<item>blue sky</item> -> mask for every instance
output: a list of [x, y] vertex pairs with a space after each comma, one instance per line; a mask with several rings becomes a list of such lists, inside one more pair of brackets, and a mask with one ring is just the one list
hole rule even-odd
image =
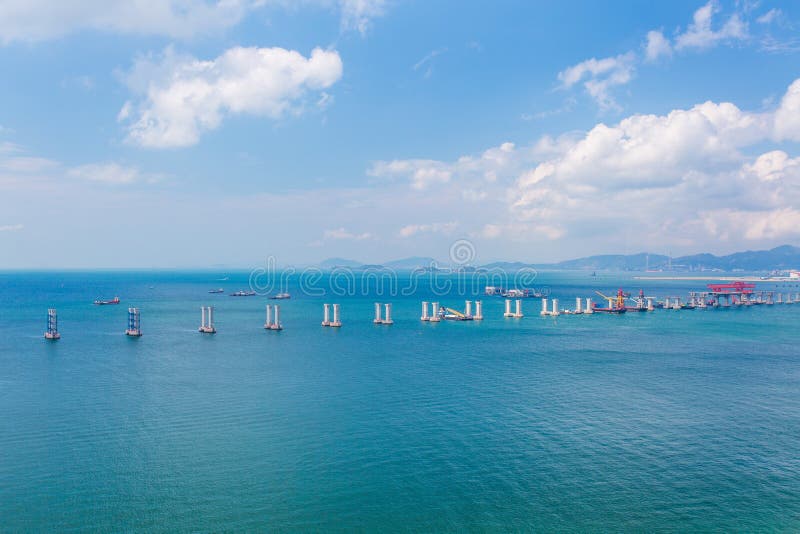
[[474, 242], [478, 263], [501, 259], [544, 262], [597, 253], [732, 251], [798, 243], [800, 229], [800, 81], [800, 8], [792, 2], [427, 2], [411, 0], [178, 0], [123, 2], [76, 0], [57, 7], [43, 0], [0, 0], [0, 268], [259, 266], [270, 254], [283, 263], [309, 263], [337, 255], [374, 263], [416, 254], [446, 259], [451, 243], [461, 238]]

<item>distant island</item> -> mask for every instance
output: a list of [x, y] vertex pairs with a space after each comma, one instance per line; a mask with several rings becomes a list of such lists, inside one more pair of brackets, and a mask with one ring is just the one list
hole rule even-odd
[[[643, 272], [648, 271], [685, 272], [707, 271], [728, 272], [747, 271], [751, 272], [764, 271], [784, 271], [800, 269], [800, 247], [789, 245], [782, 245], [769, 250], [745, 251], [722, 256], [705, 253], [675, 257], [645, 252], [628, 255], [615, 254], [597, 255], [553, 263], [495, 262], [482, 265], [469, 266], [473, 269], [497, 269], [507, 271], [518, 271], [526, 268], [558, 270], [623, 271]], [[429, 257], [411, 257], [387, 262], [379, 265], [363, 263], [343, 258], [332, 258], [319, 263], [317, 267], [326, 270], [341, 268], [370, 270], [383, 268], [398, 270], [407, 270], [455, 267], [445, 262], [441, 262]]]

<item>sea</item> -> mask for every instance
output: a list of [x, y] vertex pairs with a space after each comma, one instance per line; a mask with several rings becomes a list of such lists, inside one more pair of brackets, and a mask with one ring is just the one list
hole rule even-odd
[[[523, 299], [523, 318], [503, 318], [504, 299], [486, 295], [461, 272], [419, 279], [402, 273], [387, 281], [366, 274], [286, 276], [277, 285], [249, 272], [199, 271], [0, 272], [0, 530], [7, 532], [178, 532], [277, 531], [309, 532], [674, 531], [767, 532], [800, 530], [800, 304], [543, 317], [539, 298]], [[572, 309], [578, 296], [600, 302], [619, 288], [662, 298], [704, 289], [706, 281], [639, 280], [635, 273], [538, 272], [530, 283]], [[465, 300], [482, 300], [484, 321], [421, 322], [421, 300], [464, 311]], [[323, 302], [340, 304], [342, 328], [321, 327]], [[214, 306], [216, 335], [199, 334], [200, 306]], [[374, 302], [391, 303], [394, 325], [373, 325]], [[125, 336], [128, 306], [141, 310], [141, 338]], [[280, 304], [282, 331], [264, 330], [266, 304]], [[48, 308], [57, 309], [60, 341], [44, 340]], [[758, 282], [759, 289], [800, 293], [798, 285]], [[92, 301], [120, 296], [120, 305], [96, 306]], [[228, 293], [253, 287], [255, 297], [231, 297]], [[267, 295], [288, 290], [291, 300], [271, 301]]]

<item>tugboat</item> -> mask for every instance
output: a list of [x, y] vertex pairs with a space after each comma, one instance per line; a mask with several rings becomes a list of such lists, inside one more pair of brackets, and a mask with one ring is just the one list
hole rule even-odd
[[115, 296], [113, 299], [109, 300], [101, 300], [99, 299], [94, 301], [95, 306], [96, 305], [110, 305], [119, 304], [120, 302], [120, 298]]

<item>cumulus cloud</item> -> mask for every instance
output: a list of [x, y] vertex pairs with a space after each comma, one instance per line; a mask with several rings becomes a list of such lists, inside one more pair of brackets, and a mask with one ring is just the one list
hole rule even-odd
[[119, 113], [119, 119], [128, 123], [128, 141], [150, 148], [181, 147], [196, 144], [203, 132], [216, 129], [227, 115], [246, 114], [277, 119], [289, 114], [302, 114], [308, 93], [319, 93], [324, 103], [327, 99], [321, 94], [342, 77], [342, 62], [337, 51], [315, 48], [307, 58], [297, 51], [276, 48], [234, 47], [212, 60], [200, 60], [190, 56], [178, 55], [169, 47], [160, 58], [140, 58], [129, 73], [124, 76], [126, 84], [141, 99], [126, 102]]
[[582, 81], [585, 89], [590, 96], [597, 102], [601, 109], [619, 108], [610, 93], [612, 87], [626, 84], [631, 81], [635, 69], [634, 65], [636, 57], [632, 51], [618, 56], [599, 59], [594, 58], [588, 59], [559, 72], [558, 78], [563, 88], [567, 89]]
[[675, 48], [679, 50], [690, 48], [696, 48], [700, 49], [713, 47], [721, 42], [746, 39], [748, 35], [747, 25], [738, 14], [732, 14], [718, 30], [712, 29], [713, 17], [719, 10], [717, 3], [713, 0], [696, 10], [693, 16], [693, 21], [688, 27], [686, 31], [678, 35], [675, 40]]
[[774, 116], [775, 124], [775, 135], [778, 140], [800, 141], [800, 78], [792, 83], [782, 99], [779, 107]]
[[[476, 239], [534, 242], [566, 240], [604, 248], [619, 246], [651, 247], [655, 241], [664, 246], [694, 248], [726, 240], [775, 240], [800, 236], [797, 219], [800, 202], [800, 156], [784, 150], [763, 150], [771, 143], [800, 140], [800, 80], [792, 83], [773, 111], [748, 112], [729, 102], [704, 102], [686, 109], [676, 109], [663, 115], [633, 114], [614, 124], [599, 123], [581, 135], [545, 136], [527, 147], [517, 147], [509, 143], [450, 162], [431, 160], [399, 160], [373, 166], [372, 173], [397, 172], [408, 178], [412, 190], [418, 190], [416, 172], [422, 169], [434, 169], [449, 176], [447, 182], [427, 182], [425, 198], [441, 198], [456, 191], [482, 190], [486, 195], [481, 207], [491, 214], [477, 220], [461, 219], [474, 225], [463, 229]], [[406, 226], [405, 234], [413, 235], [429, 228], [424, 224]], [[503, 209], [494, 209], [498, 200], [505, 205]]]
[[[786, 222], [794, 220], [793, 205], [800, 201], [800, 188], [795, 186], [799, 160], [781, 151], [766, 152], [750, 162], [745, 149], [786, 136], [794, 140], [800, 137], [800, 131], [786, 125], [796, 125], [800, 114], [794, 94], [800, 83], [794, 82], [776, 111], [763, 113], [746, 112], [731, 103], [704, 102], [686, 110], [675, 110], [665, 115], [632, 115], [613, 125], [599, 124], [554, 157], [542, 162], [519, 177], [511, 195], [511, 207], [521, 221], [558, 223], [563, 229], [576, 226], [563, 215], [568, 212], [573, 220], [586, 225], [585, 214], [595, 221], [611, 220], [616, 214], [609, 206], [618, 206], [629, 220], [635, 220], [645, 229], [652, 217], [665, 223], [669, 232], [689, 234], [700, 226], [714, 236], [734, 235], [719, 228], [732, 228], [735, 218], [746, 210], [747, 229], [737, 227], [745, 239], [771, 238], [800, 233], [800, 229]], [[719, 221], [732, 219], [715, 227], [709, 225], [709, 213], [719, 215]], [[654, 236], [666, 230], [663, 226], [653, 230]]]
[[761, 155], [751, 164], [745, 164], [743, 168], [743, 172], [752, 174], [759, 180], [763, 182], [772, 182], [780, 180], [789, 179], [796, 181], [800, 186], [800, 158], [792, 158], [785, 152], [781, 150], [774, 150]]
[[790, 207], [783, 207], [770, 210], [757, 210], [749, 211], [726, 208], [701, 212], [701, 218], [709, 235], [722, 240], [737, 240], [741, 238], [753, 241], [781, 239], [800, 235], [800, 212]]
[[651, 62], [656, 60], [663, 56], [672, 56], [672, 47], [668, 39], [663, 34], [661, 31], [652, 30], [647, 33], [647, 41], [645, 47], [645, 56], [646, 60]]

